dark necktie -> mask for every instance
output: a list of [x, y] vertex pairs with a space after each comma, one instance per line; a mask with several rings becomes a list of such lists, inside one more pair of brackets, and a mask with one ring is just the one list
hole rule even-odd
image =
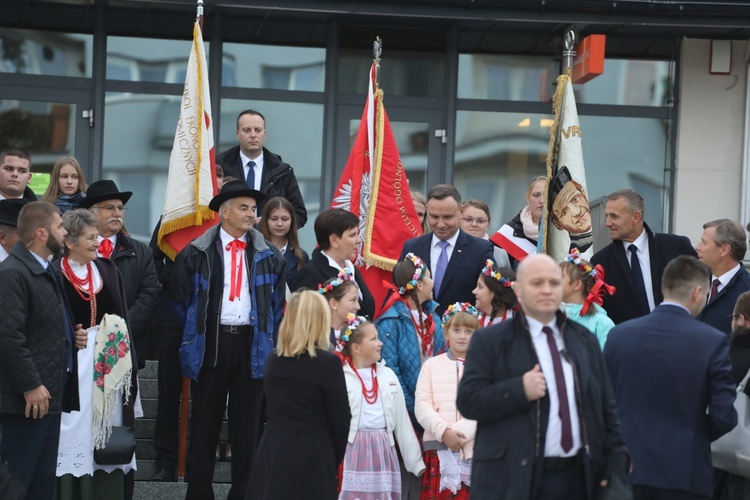
[[636, 301], [642, 315], [648, 314], [650, 312], [650, 308], [648, 300], [642, 271], [637, 254], [637, 246], [631, 243], [628, 248], [630, 252], [630, 263]]
[[246, 181], [248, 185], [249, 185], [251, 189], [255, 189], [255, 173], [254, 168], [256, 164], [255, 162], [251, 160], [247, 163], [248, 169], [248, 171]]
[[563, 450], [567, 452], [572, 448], [573, 444], [571, 418], [565, 379], [562, 366], [561, 357], [554, 338], [553, 330], [549, 326], [545, 326], [541, 329], [546, 335], [554, 370], [555, 381], [559, 405], [559, 415], [562, 424], [561, 435], [561, 445]]
[[434, 296], [437, 297], [440, 291], [445, 272], [447, 268], [448, 262], [447, 248], [449, 245], [448, 241], [440, 240], [438, 244], [441, 250], [436, 264], [434, 276]]
[[718, 292], [718, 288], [720, 284], [720, 280], [719, 279], [715, 279], [712, 281], [712, 285], [708, 301], [709, 303], [713, 301], [716, 296]]

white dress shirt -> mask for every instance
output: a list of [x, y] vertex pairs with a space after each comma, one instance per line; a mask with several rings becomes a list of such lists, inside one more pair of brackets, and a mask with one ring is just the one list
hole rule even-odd
[[[227, 246], [235, 239], [220, 227], [220, 236], [223, 253], [223, 275], [224, 273], [220, 323], [222, 325], [248, 325], [251, 308], [251, 299], [249, 281], [249, 273], [247, 267], [247, 263], [246, 252], [241, 252], [241, 258], [237, 259], [235, 268], [232, 268], [232, 250], [227, 250]], [[235, 297], [234, 301], [229, 300], [230, 296], [232, 277], [240, 266], [242, 267], [242, 284], [239, 298]], [[247, 243], [247, 239], [246, 235], [242, 235], [239, 240]]]
[[262, 175], [264, 163], [264, 156], [262, 152], [257, 158], [252, 160], [240, 151], [240, 157], [242, 161], [244, 178], [240, 180], [246, 181], [248, 172], [249, 171], [248, 162], [251, 161], [255, 162], [254, 171], [254, 185], [250, 187], [256, 190], [260, 191], [261, 187]]
[[[112, 244], [112, 249], [113, 247], [112, 253], [109, 257], [108, 255], [107, 258], [111, 258], [116, 248], [117, 238], [117, 234], [116, 234], [107, 238]], [[97, 255], [100, 257], [106, 257], [100, 252], [101, 246], [101, 242], [105, 239], [101, 235], [97, 235], [97, 239], [100, 245], [98, 249], [97, 250]]]
[[[644, 228], [638, 238], [632, 242], [637, 248], [637, 255], [641, 269], [649, 306], [651, 312], [655, 307], [655, 303], [650, 264], [649, 244], [647, 232]], [[631, 243], [622, 241], [628, 263], [630, 264], [631, 253], [628, 249]]]
[[544, 457], [568, 457], [576, 455], [582, 445], [580, 433], [580, 426], [575, 393], [575, 380], [572, 366], [565, 356], [561, 354], [561, 360], [567, 394], [571, 425], [573, 445], [569, 451], [564, 451], [561, 445], [562, 429], [562, 422], [559, 415], [559, 401], [553, 363], [546, 335], [541, 329], [545, 326], [551, 327], [558, 350], [564, 351], [564, 343], [554, 320], [548, 324], [544, 324], [527, 315], [531, 337], [545, 380], [550, 401], [549, 413], [544, 450]]
[[[355, 275], [355, 268], [353, 264], [350, 260], [344, 260], [344, 271], [345, 271], [352, 276], [352, 281], [357, 287], [359, 299], [362, 300], [363, 297], [358, 285], [353, 278]], [[325, 256], [329, 262], [329, 266], [337, 270], [337, 273], [341, 271], [341, 267], [335, 260], [325, 253], [325, 251], [321, 250], [321, 254]]]
[[[441, 240], [433, 233], [432, 237], [430, 255], [431, 274], [434, 279], [437, 264], [441, 251], [439, 244], [438, 244]], [[449, 244], [446, 249], [447, 256], [449, 262], [452, 256], [460, 230], [447, 240], [446, 240]]]
[[0, 262], [3, 262], [9, 255], [9, 254], [1, 245], [0, 247]]
[[[711, 279], [712, 284], [716, 278], [720, 282], [717, 289], [717, 293], [727, 286], [729, 282], [734, 277], [736, 273], [740, 271], [742, 264], [738, 263], [736, 267], [735, 267], [718, 277], [712, 274]], [[709, 293], [710, 295], [710, 288]]]

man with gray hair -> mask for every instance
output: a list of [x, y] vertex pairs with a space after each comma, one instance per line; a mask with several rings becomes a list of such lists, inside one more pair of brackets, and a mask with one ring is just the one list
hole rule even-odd
[[661, 280], [664, 301], [648, 315], [618, 325], [610, 331], [604, 350], [604, 356], [613, 388], [623, 436], [632, 457], [633, 468], [629, 479], [635, 499], [684, 499], [711, 498], [713, 481], [710, 443], [730, 431], [737, 423], [737, 414], [734, 408], [735, 383], [732, 379], [728, 335], [693, 319], [704, 306], [706, 293], [710, 286], [708, 267], [693, 257], [680, 255], [666, 266]]
[[172, 276], [172, 290], [179, 321], [184, 325], [182, 343], [179, 354], [184, 376], [192, 380], [191, 392], [193, 407], [191, 418], [190, 477], [186, 498], [213, 498], [212, 484], [215, 464], [215, 453], [228, 392], [229, 437], [233, 447], [232, 468], [232, 484], [228, 498], [244, 498], [262, 424], [263, 376], [266, 359], [274, 348], [285, 298], [285, 261], [280, 251], [267, 242], [254, 226], [256, 205], [265, 200], [265, 196], [240, 179], [223, 185], [220, 193], [211, 200], [208, 207], [219, 214], [220, 225], [213, 226], [183, 249], [177, 256]]
[[750, 275], [742, 263], [747, 250], [746, 237], [745, 231], [739, 223], [726, 219], [719, 219], [708, 222], [703, 225], [703, 231], [700, 242], [696, 248], [699, 258], [711, 269], [711, 288], [706, 297], [705, 306], [696, 319], [714, 327], [728, 335], [732, 332], [731, 317], [737, 298], [744, 292], [750, 289]]
[[697, 256], [688, 238], [672, 234], [654, 233], [644, 221], [644, 199], [632, 189], [623, 189], [611, 193], [608, 197], [605, 209], [605, 224], [613, 241], [594, 255], [591, 260], [592, 264], [600, 264], [604, 268], [608, 283], [616, 288], [617, 292], [604, 298], [603, 306], [612, 320], [616, 324], [648, 314], [663, 300], [661, 288], [661, 277], [668, 262], [680, 255]]

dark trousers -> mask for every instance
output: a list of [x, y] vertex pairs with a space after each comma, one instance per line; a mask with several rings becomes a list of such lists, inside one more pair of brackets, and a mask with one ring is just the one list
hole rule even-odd
[[545, 470], [543, 463], [537, 463], [534, 470], [535, 475], [539, 475], [538, 481], [535, 481], [537, 487], [536, 492], [532, 497], [539, 500], [560, 500], [583, 499], [587, 498], [586, 486], [582, 467], [580, 466], [565, 470]]
[[[228, 392], [229, 396], [228, 414], [229, 436], [233, 454], [231, 463], [232, 483], [228, 499], [243, 499], [247, 490], [248, 481], [260, 434], [263, 396], [263, 383], [261, 379], [252, 379], [249, 360], [250, 354], [251, 335], [241, 334], [220, 333], [217, 349], [218, 359], [216, 368], [202, 368], [198, 381], [192, 383], [192, 412], [190, 456], [191, 460], [187, 499], [214, 499], [212, 485], [215, 462], [215, 450], [217, 446]], [[214, 361], [204, 360], [205, 365]]]
[[3, 436], [0, 445], [0, 456], [6, 462], [11, 473], [24, 484], [27, 489], [26, 500], [51, 500], [54, 496], [56, 472], [57, 456], [60, 428], [60, 415], [48, 415], [41, 419], [26, 418], [22, 415], [1, 414], [0, 423], [3, 429]]
[[632, 485], [633, 496], [634, 500], [707, 500], [711, 498], [710, 496], [697, 495], [682, 491], [665, 489], [641, 485]]
[[155, 463], [157, 469], [164, 469], [174, 474], [178, 461], [178, 436], [180, 403], [183, 377], [179, 357], [179, 348], [182, 340], [181, 329], [163, 328], [160, 334], [161, 340], [159, 351], [158, 380], [158, 399], [153, 444], [157, 455]]

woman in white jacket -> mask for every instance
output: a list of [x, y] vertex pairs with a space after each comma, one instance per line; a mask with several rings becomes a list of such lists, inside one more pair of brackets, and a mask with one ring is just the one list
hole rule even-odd
[[383, 500], [399, 500], [401, 496], [401, 475], [395, 445], [397, 441], [407, 470], [418, 477], [425, 469], [420, 447], [409, 418], [401, 386], [393, 371], [385, 365], [384, 360], [379, 362], [381, 345], [375, 326], [364, 318], [351, 314], [347, 326], [340, 338], [344, 363], [344, 373], [352, 418], [344, 461], [340, 500], [363, 498]]
[[479, 311], [468, 303], [457, 303], [448, 307], [443, 316], [443, 327], [449, 350], [445, 353], [427, 360], [420, 371], [415, 394], [415, 416], [425, 430], [423, 440], [427, 470], [422, 478], [421, 500], [469, 498], [472, 453], [476, 430], [476, 421], [463, 418], [456, 407], [458, 385], [463, 374], [464, 362], [472, 334], [479, 326]]

